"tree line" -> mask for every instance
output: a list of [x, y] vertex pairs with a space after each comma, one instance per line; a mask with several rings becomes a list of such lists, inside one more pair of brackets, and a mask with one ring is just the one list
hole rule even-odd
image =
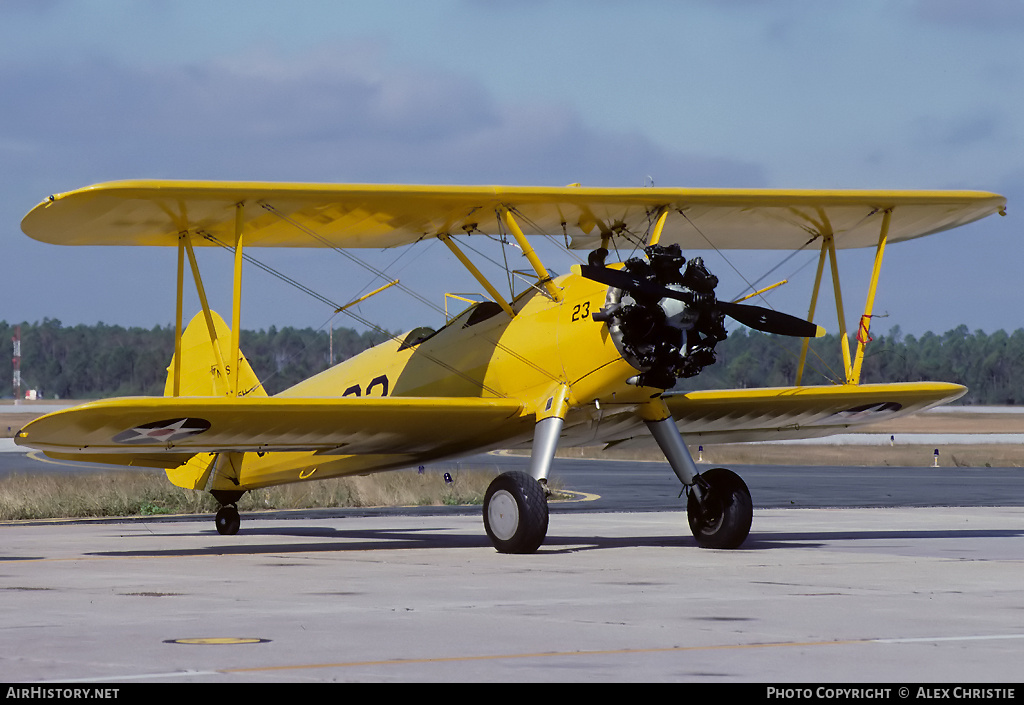
[[[115, 396], [162, 395], [174, 349], [174, 325], [145, 328], [100, 324], [65, 327], [57, 319], [44, 319], [42, 323], [20, 323], [22, 390], [35, 389], [47, 399], [88, 399]], [[273, 394], [329, 367], [331, 347], [328, 330], [271, 327], [267, 330], [241, 330], [240, 347], [269, 394]], [[369, 332], [360, 333], [350, 328], [333, 329], [333, 352], [335, 362], [351, 357], [385, 339], [385, 334]], [[0, 339], [10, 346], [15, 333], [15, 325], [0, 320]], [[7, 380], [13, 380], [13, 364], [8, 356]], [[12, 383], [0, 395], [9, 398], [13, 392]]]
[[[956, 403], [979, 405], [1005, 405], [1024, 404], [1024, 328], [1009, 334], [1002, 330], [989, 334], [977, 329], [972, 333], [965, 324], [941, 334], [927, 332], [919, 337], [904, 335], [897, 325], [884, 335], [877, 335], [866, 345], [860, 381], [864, 383], [939, 381], [963, 384], [970, 391]], [[796, 376], [801, 347], [801, 340], [738, 329], [716, 347], [717, 361], [692, 380], [685, 380], [680, 389], [700, 389], [760, 387], [793, 385]], [[806, 385], [842, 383], [845, 376], [841, 344], [838, 335], [830, 334], [811, 341], [801, 382]], [[850, 357], [856, 355], [855, 329], [850, 336]]]
[[[102, 324], [65, 327], [57, 319], [45, 319], [40, 323], [21, 323], [21, 356], [22, 389], [37, 389], [45, 398], [80, 399], [135, 395], [161, 395], [174, 349], [174, 327], [130, 328]], [[948, 381], [966, 385], [970, 391], [957, 403], [985, 405], [1024, 404], [1024, 328], [1009, 334], [1001, 330], [991, 334], [962, 325], [943, 334], [904, 335], [897, 326], [867, 344], [860, 382]], [[698, 376], [681, 382], [680, 390], [785, 386], [794, 384], [802, 341], [740, 329], [718, 344], [716, 363], [705, 368]], [[270, 327], [266, 330], [240, 332], [241, 348], [271, 395], [329, 367], [331, 346], [327, 330]], [[844, 368], [839, 339], [833, 334], [811, 341], [802, 384], [842, 383]], [[334, 362], [342, 361], [384, 340], [384, 334], [339, 327], [333, 331]], [[14, 325], [0, 320], [0, 340], [12, 341]], [[13, 388], [7, 387], [0, 395], [10, 397]], [[851, 356], [856, 348], [851, 336]], [[12, 380], [12, 366], [5, 379]]]

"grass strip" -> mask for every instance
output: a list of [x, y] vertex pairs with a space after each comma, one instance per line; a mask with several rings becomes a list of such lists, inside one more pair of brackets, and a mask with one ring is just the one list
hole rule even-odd
[[[0, 481], [0, 520], [136, 516], [205, 513], [215, 512], [219, 504], [206, 492], [179, 488], [171, 484], [161, 472], [118, 471], [14, 474]], [[488, 485], [495, 475], [493, 471], [463, 469], [452, 473], [448, 483], [442, 471], [397, 471], [364, 476], [336, 478], [258, 489], [246, 493], [238, 503], [239, 511], [344, 507], [481, 505]]]

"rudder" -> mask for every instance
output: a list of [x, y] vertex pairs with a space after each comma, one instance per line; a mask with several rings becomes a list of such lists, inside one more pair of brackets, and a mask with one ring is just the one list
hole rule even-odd
[[[221, 369], [221, 361], [229, 374], [231, 365], [230, 328], [216, 312], [210, 311], [214, 334], [212, 337], [203, 312], [198, 313], [189, 323], [182, 335], [180, 350], [181, 359], [178, 396], [185, 397], [221, 397], [230, 396], [230, 380], [225, 377]], [[168, 479], [176, 486], [188, 489], [204, 489], [217, 454], [203, 453], [192, 457], [188, 462], [177, 467], [166, 469]], [[239, 352], [239, 365], [238, 396], [268, 396], [265, 390], [243, 354]], [[165, 385], [164, 397], [174, 396], [175, 360], [172, 356]]]

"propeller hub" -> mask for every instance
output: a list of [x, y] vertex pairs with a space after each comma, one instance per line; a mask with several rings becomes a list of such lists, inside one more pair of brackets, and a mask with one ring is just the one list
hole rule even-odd
[[592, 253], [590, 264], [577, 266], [582, 276], [609, 286], [605, 307], [592, 316], [593, 320], [607, 323], [611, 336], [621, 355], [642, 373], [629, 381], [634, 384], [669, 389], [681, 377], [692, 377], [715, 361], [714, 346], [727, 336], [723, 323], [725, 315], [753, 329], [768, 333], [806, 338], [823, 336], [825, 330], [811, 322], [769, 309], [742, 303], [717, 301], [714, 292], [719, 280], [707, 270], [699, 257], [686, 261], [677, 245], [662, 246], [654, 245], [643, 249], [648, 259], [633, 258], [624, 262], [624, 270], [610, 269], [603, 265], [605, 253], [601, 249]]
[[719, 281], [706, 270], [700, 257], [686, 261], [677, 245], [645, 247], [647, 259], [633, 258], [624, 263], [630, 281], [610, 285], [604, 308], [593, 318], [607, 323], [612, 339], [623, 358], [641, 373], [629, 380], [636, 385], [668, 389], [675, 385], [678, 378], [691, 377], [715, 361], [714, 346], [726, 337], [722, 314], [718, 312], [714, 289]]

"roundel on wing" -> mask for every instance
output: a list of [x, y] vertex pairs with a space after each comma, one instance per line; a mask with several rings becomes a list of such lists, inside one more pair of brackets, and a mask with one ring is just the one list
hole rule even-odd
[[156, 421], [140, 425], [124, 431], [113, 437], [114, 443], [127, 444], [161, 444], [172, 443], [188, 437], [202, 433], [208, 430], [212, 426], [206, 419], [190, 417]]

